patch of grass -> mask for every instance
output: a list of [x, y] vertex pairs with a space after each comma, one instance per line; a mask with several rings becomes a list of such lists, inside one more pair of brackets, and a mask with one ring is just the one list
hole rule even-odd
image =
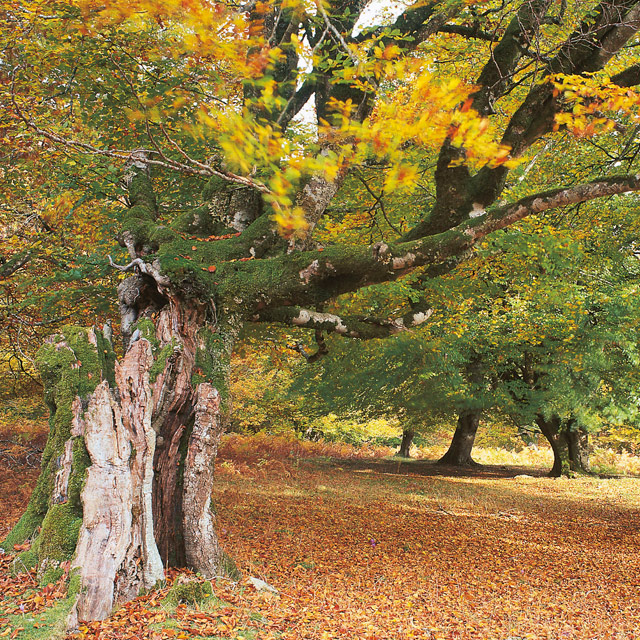
[[7, 635], [18, 640], [60, 640], [66, 637], [67, 618], [76, 600], [80, 583], [78, 575], [72, 575], [67, 585], [67, 596], [63, 599], [57, 600], [52, 606], [48, 607], [37, 613], [31, 612], [6, 616], [6, 628], [13, 630]]

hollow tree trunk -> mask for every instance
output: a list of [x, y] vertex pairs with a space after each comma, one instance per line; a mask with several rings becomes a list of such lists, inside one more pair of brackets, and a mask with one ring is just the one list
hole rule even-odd
[[474, 410], [465, 410], [460, 412], [452, 441], [448, 450], [442, 458], [437, 463], [456, 466], [474, 466], [478, 464], [472, 459], [471, 454], [478, 428], [481, 415], [481, 411], [476, 409]]
[[401, 457], [410, 458], [410, 450], [411, 446], [415, 433], [413, 429], [407, 428], [403, 430], [402, 438], [399, 450], [397, 455]]
[[213, 480], [213, 463], [228, 407], [226, 379], [235, 330], [232, 323], [207, 318], [208, 307], [173, 298], [157, 299], [138, 309], [126, 353], [117, 363], [110, 345], [97, 330], [68, 327], [48, 341], [37, 356], [51, 413], [49, 438], [44, 452], [42, 472], [26, 512], [3, 544], [9, 548], [31, 537], [33, 544], [22, 560], [44, 572], [70, 558], [81, 584], [76, 606], [77, 618], [87, 620], [106, 618], [117, 603], [128, 600], [164, 577], [163, 565], [189, 566], [208, 577], [224, 571], [226, 562], [215, 533], [215, 520], [209, 504]]

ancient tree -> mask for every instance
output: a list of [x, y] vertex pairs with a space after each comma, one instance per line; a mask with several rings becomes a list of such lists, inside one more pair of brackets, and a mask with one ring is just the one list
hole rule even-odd
[[[585, 182], [550, 185], [544, 191], [511, 193], [510, 172], [538, 141], [560, 129], [606, 125], [607, 96], [639, 83], [639, 70], [625, 50], [640, 28], [640, 2], [626, 0], [556, 3], [544, 0], [511, 3], [417, 2], [384, 27], [356, 28], [366, 1], [330, 0], [313, 6], [276, 0], [264, 3], [194, 3], [176, 8], [175, 3], [59, 2], [48, 16], [21, 5], [3, 10], [4, 44], [12, 63], [2, 70], [14, 129], [45, 147], [55, 146], [84, 171], [121, 172], [118, 238], [122, 251], [102, 258], [125, 276], [118, 288], [123, 353], [117, 360], [110, 337], [98, 329], [66, 328], [43, 345], [38, 360], [51, 414], [51, 430], [39, 482], [26, 512], [4, 543], [8, 547], [32, 538], [29, 560], [44, 569], [71, 558], [82, 582], [76, 609], [80, 620], [107, 617], [113, 606], [161, 580], [164, 565], [187, 565], [209, 577], [232, 568], [218, 544], [210, 499], [215, 455], [229, 406], [227, 377], [233, 345], [244, 323], [276, 322], [359, 339], [407, 330], [429, 319], [427, 309], [418, 305], [401, 317], [342, 316], [329, 312], [325, 306], [342, 295], [378, 283], [395, 281], [414, 270], [451, 269], [488, 235], [543, 211], [640, 190], [640, 175], [618, 171]], [[315, 243], [314, 234], [341, 188], [357, 167], [376, 166], [386, 171], [385, 190], [410, 187], [420, 173], [411, 156], [415, 149], [440, 147], [433, 177], [436, 199], [406, 213], [406, 227], [391, 241]], [[433, 77], [432, 66], [438, 45], [469, 50], [469, 84]], [[200, 204], [175, 212], [164, 209], [159, 193], [193, 192], [206, 179]], [[589, 79], [589, 99], [558, 89], [557, 74]], [[296, 117], [311, 99], [316, 111], [314, 126]], [[487, 133], [487, 117], [502, 129], [497, 142]], [[581, 100], [582, 121], [573, 121], [572, 100]], [[612, 76], [603, 89], [597, 75], [603, 70]]]

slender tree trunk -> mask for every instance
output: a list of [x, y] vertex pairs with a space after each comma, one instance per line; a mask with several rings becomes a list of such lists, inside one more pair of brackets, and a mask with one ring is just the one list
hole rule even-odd
[[407, 428], [403, 430], [402, 438], [399, 450], [397, 455], [401, 457], [410, 458], [410, 450], [413, 440], [415, 433], [413, 429]]
[[555, 415], [548, 419], [541, 415], [536, 416], [536, 423], [545, 437], [548, 441], [552, 449], [554, 460], [552, 468], [549, 472], [549, 477], [557, 477], [568, 474], [570, 469], [569, 462], [569, 453], [566, 439], [561, 437], [560, 426], [561, 428], [561, 421], [560, 417]]
[[188, 566], [208, 577], [228, 568], [215, 532], [215, 518], [210, 508], [214, 460], [228, 409], [227, 374], [236, 328], [233, 322], [211, 319], [209, 307], [174, 298], [139, 308], [124, 358], [116, 363], [112, 349], [98, 330], [69, 327], [46, 343], [38, 357], [51, 413], [51, 428], [43, 460], [43, 470], [26, 512], [4, 543], [9, 548], [30, 538], [34, 541], [26, 560], [43, 571], [70, 559], [81, 583], [76, 608], [77, 619], [90, 620], [106, 618], [115, 606], [152, 587], [164, 577], [163, 565]]
[[472, 459], [471, 454], [479, 424], [481, 414], [481, 410], [465, 410], [460, 412], [458, 417], [457, 426], [452, 441], [448, 450], [445, 454], [438, 462], [440, 464], [458, 466], [474, 466], [478, 464]]

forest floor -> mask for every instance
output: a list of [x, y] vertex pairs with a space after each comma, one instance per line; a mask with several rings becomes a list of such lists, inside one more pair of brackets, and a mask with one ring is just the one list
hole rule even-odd
[[[633, 640], [640, 637], [640, 478], [548, 479], [538, 470], [509, 467], [487, 467], [450, 475], [429, 462], [301, 455], [285, 443], [271, 448], [262, 440], [255, 446], [247, 439], [222, 449], [214, 495], [221, 541], [245, 576], [237, 583], [222, 579], [213, 582], [213, 595], [200, 606], [162, 602], [169, 588], [148, 594], [123, 607], [106, 622], [83, 626], [75, 638], [158, 640], [166, 638], [296, 639], [325, 639], [592, 640]], [[63, 608], [64, 590], [59, 584], [40, 588], [34, 573], [9, 576], [10, 556], [0, 558], [0, 638], [53, 638], [56, 611]], [[38, 474], [25, 456], [15, 455], [11, 465], [0, 459], [0, 540], [18, 518]], [[279, 592], [257, 591], [247, 578], [260, 578]]]

